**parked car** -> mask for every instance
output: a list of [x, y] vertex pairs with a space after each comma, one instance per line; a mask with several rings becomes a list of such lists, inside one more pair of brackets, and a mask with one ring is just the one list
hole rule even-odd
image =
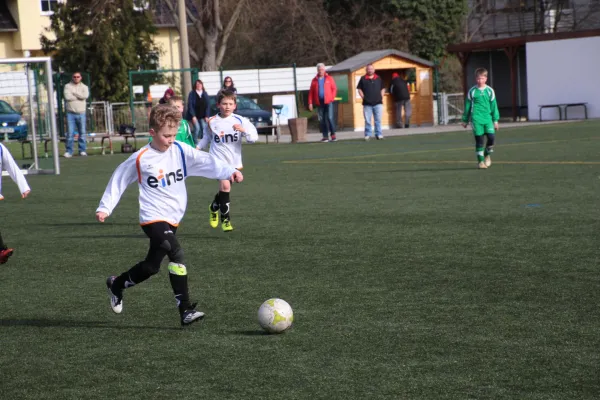
[[0, 100], [0, 140], [4, 140], [6, 134], [9, 140], [23, 140], [27, 138], [28, 130], [27, 123], [20, 113], [13, 109], [6, 101]]
[[[265, 134], [271, 134], [272, 128], [262, 128], [260, 127], [272, 126], [272, 113], [263, 109], [251, 99], [242, 95], [237, 95], [237, 107], [234, 112], [239, 115], [245, 117], [256, 126], [258, 133]], [[216, 106], [216, 96], [210, 96], [211, 115], [217, 114], [218, 110]]]

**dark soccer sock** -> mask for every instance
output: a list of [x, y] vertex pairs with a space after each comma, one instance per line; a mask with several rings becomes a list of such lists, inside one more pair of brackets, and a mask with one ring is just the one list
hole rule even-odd
[[1, 233], [0, 236], [0, 250], [3, 250], [7, 248], [7, 247], [4, 242]]
[[113, 283], [113, 290], [122, 290], [131, 287], [140, 283], [146, 280], [156, 273], [159, 269], [152, 268], [149, 262], [145, 261], [142, 261], [127, 271], [123, 273], [116, 278]]
[[495, 135], [493, 134], [488, 134], [487, 140], [486, 147], [484, 154], [486, 156], [491, 155], [489, 154], [493, 153], [493, 148], [495, 141]]
[[477, 159], [480, 163], [484, 161], [484, 138], [481, 134], [480, 136], [475, 136], [476, 146], [476, 153]]
[[191, 305], [189, 300], [187, 272], [185, 265], [171, 262], [168, 267], [169, 269], [169, 277], [173, 292], [178, 306], [180, 310], [184, 310], [189, 309]]
[[221, 191], [219, 192], [220, 208], [221, 216], [221, 220], [229, 219], [230, 217], [230, 193]]
[[211, 204], [211, 209], [213, 212], [217, 212], [220, 208], [220, 193], [222, 192], [218, 192], [215, 196], [215, 197], [212, 203]]

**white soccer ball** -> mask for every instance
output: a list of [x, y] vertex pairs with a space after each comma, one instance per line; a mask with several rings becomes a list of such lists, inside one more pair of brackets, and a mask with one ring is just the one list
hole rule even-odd
[[290, 305], [284, 300], [276, 298], [272, 298], [264, 302], [260, 307], [258, 311], [258, 322], [263, 329], [270, 333], [281, 333], [290, 328], [293, 322], [293, 311]]

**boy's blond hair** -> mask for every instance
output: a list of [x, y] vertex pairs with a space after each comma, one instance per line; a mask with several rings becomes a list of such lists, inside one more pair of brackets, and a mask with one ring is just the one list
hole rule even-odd
[[173, 105], [177, 102], [182, 102], [183, 104], [183, 98], [180, 96], [175, 95], [171, 97], [170, 97], [167, 103], [167, 104], [172, 105]]
[[178, 109], [173, 106], [169, 104], [160, 104], [152, 108], [150, 115], [149, 122], [150, 128], [155, 131], [159, 130], [165, 126], [172, 128], [178, 127], [182, 118], [182, 116]]
[[217, 98], [217, 104], [220, 104], [222, 100], [227, 99], [232, 99], [237, 105], [237, 98], [236, 94], [232, 91], [226, 89], [222, 89], [224, 90], [219, 91]]
[[479, 68], [475, 70], [475, 75], [476, 77], [480, 76], [484, 76], [487, 77], [488, 75], [488, 71], [484, 68]]

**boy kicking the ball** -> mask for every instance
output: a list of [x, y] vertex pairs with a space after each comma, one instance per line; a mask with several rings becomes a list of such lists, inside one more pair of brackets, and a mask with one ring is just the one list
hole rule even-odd
[[96, 217], [99, 222], [104, 222], [114, 209], [128, 185], [137, 181], [139, 191], [140, 223], [143, 231], [150, 238], [150, 245], [146, 258], [118, 276], [110, 276], [106, 282], [112, 310], [116, 313], [122, 313], [123, 291], [146, 280], [159, 271], [162, 260], [167, 256], [169, 260], [169, 278], [179, 310], [181, 326], [185, 326], [203, 318], [205, 314], [194, 309], [196, 305], [189, 300], [187, 273], [183, 251], [176, 237], [177, 227], [184, 215], [187, 203], [187, 195], [185, 181], [189, 176], [200, 176], [212, 179], [230, 179], [236, 182], [242, 182], [244, 176], [234, 168], [218, 160], [211, 155], [175, 141], [177, 131], [182, 115], [175, 107], [167, 105], [158, 105], [152, 109], [150, 116], [150, 135], [154, 138], [151, 142], [133, 154], [125, 161], [117, 167], [110, 180], [96, 212]]
[[[475, 71], [476, 85], [468, 91], [462, 121], [465, 129], [470, 119], [475, 138], [476, 146], [476, 152], [479, 169], [485, 169], [491, 166], [491, 152], [492, 154], [495, 138], [495, 132], [499, 129], [498, 125], [499, 113], [494, 90], [490, 87], [486, 85], [488, 74], [487, 69], [480, 68]], [[487, 136], [487, 141], [484, 148], [484, 136]]]
[[[6, 170], [11, 178], [17, 185], [21, 193], [23, 199], [27, 197], [30, 192], [30, 188], [25, 178], [8, 149], [4, 145], [0, 143], [0, 171]], [[7, 262], [9, 257], [14, 253], [14, 249], [7, 247], [4, 242], [0, 234], [0, 264], [3, 264]], [[0, 195], [0, 200], [4, 200], [4, 196]], [[1, 181], [0, 183], [0, 190], [1, 188]]]
[[[220, 111], [219, 114], [209, 119], [202, 139], [199, 145], [199, 149], [205, 149], [210, 142], [210, 153], [218, 159], [231, 165], [240, 171], [243, 167], [242, 158], [242, 138], [245, 137], [247, 143], [255, 143], [258, 139], [258, 134], [254, 125], [247, 119], [234, 113], [237, 105], [237, 99], [235, 93], [224, 89], [217, 95], [217, 104]], [[209, 223], [212, 228], [217, 228], [219, 223], [219, 210], [221, 215], [221, 224], [223, 232], [229, 232], [233, 230], [230, 218], [230, 198], [231, 184], [230, 180], [219, 180], [219, 191], [215, 196], [213, 201], [209, 206]]]

